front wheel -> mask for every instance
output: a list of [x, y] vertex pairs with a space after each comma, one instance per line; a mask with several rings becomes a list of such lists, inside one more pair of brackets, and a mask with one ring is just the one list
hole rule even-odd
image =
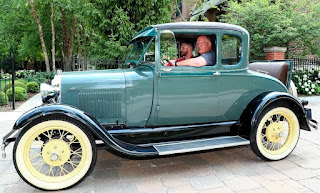
[[15, 167], [22, 179], [31, 185], [37, 188], [47, 190], [58, 190], [67, 188], [80, 182], [86, 176], [90, 174], [96, 162], [96, 148], [92, 134], [87, 131], [84, 127], [71, 120], [55, 119], [51, 120], [44, 120], [37, 123], [21, 132], [14, 145], [13, 158]]
[[265, 160], [279, 160], [283, 159], [289, 155], [293, 150], [298, 142], [300, 131], [299, 121], [298, 121], [297, 117], [292, 110], [286, 107], [272, 107], [272, 106], [265, 109], [259, 117], [257, 122], [254, 126], [251, 132], [250, 140], [252, 149], [256, 155]]

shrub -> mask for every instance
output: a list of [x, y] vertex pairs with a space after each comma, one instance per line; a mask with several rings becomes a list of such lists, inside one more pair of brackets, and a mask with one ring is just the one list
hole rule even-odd
[[0, 91], [0, 106], [7, 105], [8, 103], [8, 97], [4, 92]]
[[14, 81], [17, 82], [21, 82], [25, 84], [28, 83], [23, 79], [18, 79]]
[[[15, 87], [15, 100], [18, 101], [22, 101], [27, 99], [27, 93], [26, 89], [25, 89], [21, 87]], [[7, 90], [6, 93], [10, 101], [14, 100], [13, 99], [12, 88], [11, 88]]]
[[12, 75], [8, 73], [0, 73], [0, 79], [11, 79]]
[[308, 71], [294, 70], [293, 72], [292, 79], [296, 86], [297, 86], [297, 90], [299, 94], [314, 95], [319, 95], [320, 93], [320, 85], [319, 87], [320, 79], [319, 81], [320, 76], [320, 72], [318, 71]]
[[34, 81], [30, 81], [32, 82], [28, 82], [26, 86], [27, 86], [27, 92], [31, 92], [34, 93], [39, 91], [40, 87], [38, 83]]
[[39, 73], [46, 79], [48, 83], [52, 81], [51, 80], [54, 78], [55, 74], [52, 72], [37, 72]]
[[[20, 87], [25, 89], [26, 91], [27, 89], [27, 87], [25, 83], [19, 81], [15, 81], [15, 83], [14, 81], [15, 87]], [[5, 84], [4, 89], [5, 93], [8, 89], [12, 88], [12, 82], [9, 82]]]
[[16, 77], [19, 78], [25, 78], [27, 76], [31, 75], [31, 76], [35, 74], [35, 70], [20, 70], [16, 71]]
[[47, 80], [41, 73], [37, 72], [38, 73], [34, 73], [36, 74], [32, 76], [30, 75], [29, 75], [24, 78], [25, 80], [25, 81], [29, 82], [34, 81], [38, 83], [40, 85], [42, 83], [47, 83]]

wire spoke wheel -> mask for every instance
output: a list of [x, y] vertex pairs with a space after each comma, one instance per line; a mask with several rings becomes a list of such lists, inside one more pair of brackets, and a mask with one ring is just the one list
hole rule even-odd
[[264, 113], [260, 116], [257, 124], [252, 132], [251, 137], [251, 145], [253, 150], [257, 155], [263, 159], [270, 160], [279, 160], [284, 158], [292, 152], [296, 145], [298, 141], [300, 129], [298, 120], [295, 114], [289, 108], [283, 107], [272, 108], [266, 109]]
[[63, 189], [71, 186], [77, 183], [90, 172], [94, 165], [96, 157], [94, 141], [91, 136], [74, 124], [66, 121], [58, 120], [48, 120], [35, 125], [21, 135], [21, 139], [16, 142], [14, 150], [15, 165], [19, 174], [24, 180], [40, 189], [54, 190]]

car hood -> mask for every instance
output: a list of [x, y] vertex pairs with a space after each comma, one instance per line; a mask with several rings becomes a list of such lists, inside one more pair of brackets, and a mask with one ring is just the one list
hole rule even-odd
[[85, 71], [81, 72], [71, 72], [63, 73], [61, 79], [61, 103], [77, 107], [81, 109], [90, 114], [100, 121], [105, 122], [116, 122], [120, 119], [124, 117], [125, 109], [124, 103], [125, 97], [125, 80], [124, 73], [122, 69], [115, 69], [113, 70]]

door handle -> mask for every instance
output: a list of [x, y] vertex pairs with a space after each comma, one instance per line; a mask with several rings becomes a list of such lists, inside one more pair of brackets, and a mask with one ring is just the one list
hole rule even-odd
[[213, 75], [217, 76], [222, 74], [218, 71], [217, 70], [214, 74], [213, 72]]

